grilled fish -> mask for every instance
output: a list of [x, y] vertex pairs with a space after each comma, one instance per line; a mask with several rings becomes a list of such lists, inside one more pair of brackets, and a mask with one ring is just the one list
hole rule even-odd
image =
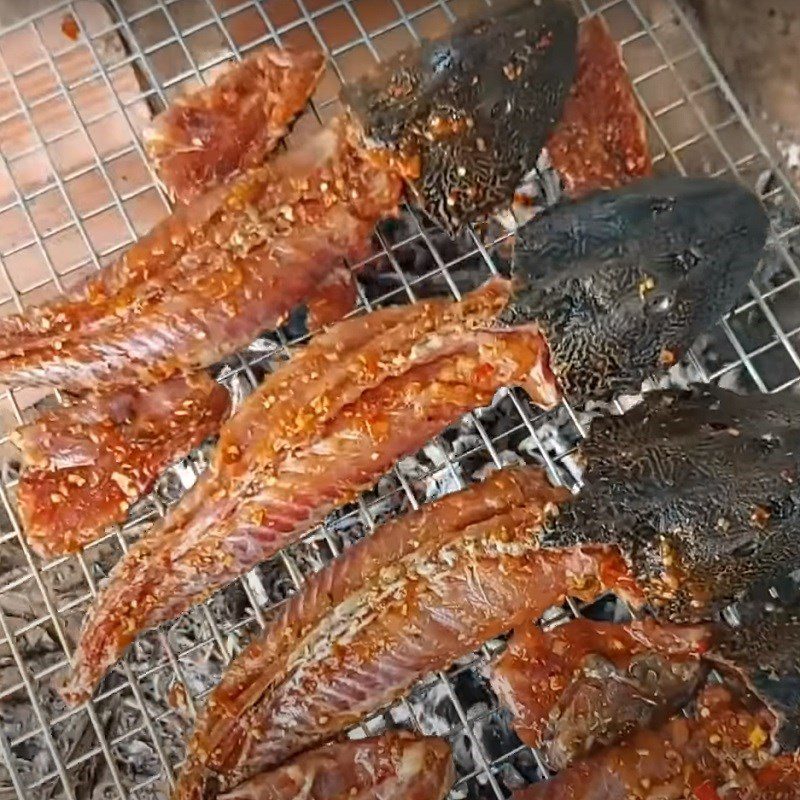
[[43, 558], [74, 552], [99, 536], [108, 525], [123, 520], [134, 501], [151, 490], [162, 470], [216, 433], [231, 408], [227, 390], [202, 372], [192, 376], [176, 377], [142, 391], [121, 389], [104, 396], [77, 401], [72, 405], [46, 412], [34, 422], [15, 431], [11, 438], [22, 452], [22, 471], [17, 492], [18, 508], [29, 545]]
[[543, 747], [550, 768], [561, 770], [600, 747], [619, 742], [636, 729], [658, 727], [693, 698], [707, 671], [699, 656], [711, 646], [710, 627], [661, 626], [650, 620], [623, 625], [578, 619], [546, 632], [530, 622], [516, 629], [505, 652], [491, 671], [491, 684], [500, 699], [514, 714], [514, 729], [523, 741], [533, 747]]
[[547, 0], [541, 4], [517, 2], [512, 8], [496, 11], [457, 26], [446, 38], [423, 43], [417, 51], [404, 51], [356, 83], [343, 87], [342, 99], [363, 130], [365, 140], [405, 166], [412, 201], [450, 232], [508, 202], [523, 177], [534, 165], [547, 137], [560, 117], [576, 71], [577, 19], [563, 0]]
[[[282, 52], [268, 46], [229, 72], [212, 86], [183, 98], [158, 119], [148, 138], [151, 155], [157, 160], [163, 180], [184, 200], [199, 192], [200, 184], [220, 182], [240, 167], [256, 167], [252, 160], [267, 147], [271, 148], [314, 85], [322, 62], [317, 53]], [[558, 163], [573, 196], [598, 187], [612, 188], [650, 171], [647, 144], [633, 92], [617, 48], [605, 24], [597, 17], [581, 25], [578, 44], [579, 71], [562, 115], [562, 121], [547, 144], [552, 153], [591, 153], [590, 168]], [[296, 297], [288, 303], [306, 299], [309, 328], [314, 329], [338, 321], [355, 306], [356, 292], [352, 269], [343, 265], [331, 269], [313, 289], [300, 283]], [[75, 548], [66, 541], [72, 536], [62, 528], [60, 508], [47, 508], [45, 494], [28, 492], [27, 503], [36, 502], [38, 522], [30, 540], [35, 548], [44, 540], [49, 541], [47, 555], [60, 555]], [[185, 453], [180, 436], [172, 453], [168, 452], [168, 432], [177, 420], [165, 419], [161, 451], [165, 465], [180, 458]], [[84, 530], [75, 542], [87, 543], [103, 531], [101, 520], [78, 519]], [[271, 122], [262, 132], [254, 132], [249, 124], [265, 113]], [[126, 511], [121, 504], [117, 514], [105, 517], [105, 523], [124, 521]], [[241, 116], [248, 123], [233, 137], [228, 130]], [[99, 432], [84, 425], [88, 448]], [[205, 147], [185, 146], [199, 133]], [[111, 480], [112, 470], [98, 477], [105, 485]], [[152, 389], [155, 403], [164, 391], [156, 386]], [[621, 139], [608, 131], [627, 131]], [[136, 387], [143, 401], [145, 388]], [[302, 299], [304, 285], [311, 294]], [[598, 131], [597, 137], [589, 135], [588, 131]], [[132, 493], [125, 502], [135, 499]]]
[[[462, 223], [490, 209], [490, 204], [509, 199], [519, 174], [530, 168], [559, 111], [575, 72], [575, 17], [562, 0], [549, 0], [541, 6], [524, 4], [503, 14], [494, 10], [407, 54], [381, 71], [387, 108], [406, 130], [401, 153], [388, 141], [381, 144], [354, 120], [358, 110], [370, 130], [381, 115], [355, 101], [352, 115], [339, 118], [263, 167], [259, 161], [281, 136], [313, 90], [323, 64], [318, 54], [265, 48], [209, 87], [182, 99], [157, 120], [149, 135], [149, 148], [165, 181], [183, 198], [197, 195], [128, 251], [122, 259], [66, 298], [0, 321], [0, 384], [56, 386], [73, 393], [138, 390], [180, 374], [194, 373], [247, 344], [264, 329], [276, 328], [299, 303], [308, 301], [312, 325], [330, 323], [351, 307], [355, 292], [346, 262], [360, 261], [371, 252], [370, 238], [376, 221], [396, 214], [405, 181], [419, 197], [441, 198], [453, 189], [452, 152], [488, 151], [469, 160], [457, 182], [468, 184], [469, 210], [463, 208]], [[395, 89], [405, 80], [413, 81], [416, 103], [404, 103]], [[485, 198], [475, 196], [478, 177], [494, 186]], [[486, 114], [489, 103], [508, 109], [501, 117]], [[507, 150], [508, 130], [516, 125], [516, 148]], [[229, 181], [199, 196], [200, 185]], [[445, 223], [458, 207], [444, 203]], [[56, 515], [52, 508], [40, 518], [51, 521]], [[57, 527], [48, 539], [64, 539]], [[448, 130], [450, 116], [459, 123]]]
[[[512, 195], [516, 180], [533, 165], [546, 135], [557, 118], [574, 73], [576, 18], [561, 0], [549, 0], [540, 6], [527, 4], [505, 14], [494, 12], [403, 55], [380, 75], [383, 97], [392, 100], [380, 111], [372, 104], [361, 115], [360, 92], [368, 88], [373, 101], [374, 80], [350, 89], [354, 117], [340, 117], [284, 154], [178, 209], [81, 291], [64, 300], [0, 321], [0, 383], [57, 386], [75, 391], [123, 385], [141, 385], [207, 366], [248, 343], [265, 328], [274, 328], [297, 303], [307, 298], [342, 260], [358, 261], [368, 255], [374, 223], [397, 212], [404, 181], [411, 184], [433, 214], [442, 209], [445, 222], [458, 212], [464, 222]], [[465, 199], [481, 178], [494, 188], [469, 200], [469, 209], [448, 205], [445, 197], [463, 185]], [[389, 136], [379, 136], [374, 126], [390, 118], [405, 131], [399, 150]], [[479, 147], [490, 148], [485, 155], [457, 161], [468, 165], [463, 177], [451, 158]], [[512, 111], [492, 118], [488, 107], [499, 102]], [[413, 84], [412, 103], [402, 103], [399, 89]], [[449, 114], [460, 120], [455, 130], [448, 127]], [[512, 64], [513, 76], [502, 70]]]
[[375, 166], [362, 148], [353, 141], [353, 128], [343, 124], [330, 126], [306, 141], [304, 146], [282, 154], [234, 182], [210, 191], [189, 206], [181, 207], [127, 252], [119, 263], [101, 272], [79, 295], [0, 322], [0, 381], [7, 384], [60, 386], [75, 391], [124, 386], [139, 386], [203, 368], [249, 343], [263, 328], [274, 328], [343, 258], [362, 259], [369, 251], [369, 239], [377, 219], [395, 212], [402, 191], [399, 179], [386, 169]]
[[[759, 562], [766, 554], [769, 573], [779, 571], [769, 551], [728, 550], [725, 533], [717, 528], [720, 503], [728, 504], [730, 514], [747, 507], [753, 495], [769, 489], [776, 504], [792, 496], [793, 486], [779, 476], [798, 452], [789, 418], [797, 414], [789, 400], [770, 397], [746, 400], [715, 389], [694, 389], [688, 392], [658, 392], [625, 416], [602, 421], [587, 442], [587, 489], [571, 503], [563, 490], [550, 489], [537, 469], [501, 471], [484, 484], [451, 496], [383, 528], [313, 578], [306, 591], [294, 598], [266, 634], [254, 641], [224, 675], [196, 729], [178, 794], [181, 800], [202, 796], [207, 781], [240, 780], [243, 772], [273, 764], [328, 738], [395, 699], [423, 674], [443, 668], [490, 637], [540, 615], [543, 609], [569, 595], [590, 599], [612, 589], [635, 607], [652, 606], [668, 623], [683, 624], [677, 599], [683, 586], [713, 595], [719, 584], [735, 568], [741, 590], [755, 590], [762, 575]], [[739, 637], [731, 630], [727, 647], [717, 638], [704, 657], [740, 670], [770, 707], [768, 732], [784, 743], [788, 714], [774, 702], [780, 684], [767, 691], [760, 683], [796, 665], [796, 619], [763, 619], [766, 630]], [[703, 630], [649, 629], [649, 643], [680, 653], [703, 640]], [[724, 622], [707, 605], [690, 605], [694, 622], [719, 626]], [[780, 570], [794, 569], [797, 559], [785, 550]], [[787, 529], [796, 504], [786, 502]], [[777, 651], [782, 629], [784, 636], [785, 655]], [[689, 556], [705, 552], [708, 562]], [[733, 540], [742, 532], [730, 527]]]
[[741, 296], [762, 252], [768, 228], [767, 216], [757, 198], [737, 184], [710, 179], [646, 178], [619, 190], [595, 193], [580, 201], [552, 207], [518, 230], [515, 246], [513, 274], [519, 287], [503, 318], [509, 324], [534, 320], [548, 339], [552, 367], [566, 393], [574, 400], [605, 398], [640, 389], [642, 376], [656, 373], [675, 364], [702, 331], [708, 330]]
[[318, 337], [281, 370], [268, 377], [224, 428], [209, 470], [164, 520], [130, 550], [115, 567], [83, 631], [67, 696], [72, 700], [85, 698], [106, 669], [116, 661], [138, 632], [172, 618], [287, 545], [334, 508], [354, 499], [402, 456], [416, 451], [430, 438], [473, 407], [487, 404], [498, 389], [507, 384], [524, 384], [546, 406], [560, 397], [546, 369], [546, 348], [535, 330], [487, 331], [507, 300], [509, 284], [499, 280], [457, 305], [443, 300], [386, 309], [344, 322]]
[[286, 135], [292, 122], [302, 112], [315, 89], [324, 69], [324, 57], [321, 52], [288, 48], [283, 49], [267, 45], [229, 69], [211, 85], [180, 97], [155, 119], [143, 135], [146, 151], [156, 171], [172, 197], [182, 203], [190, 202], [212, 187], [229, 179], [234, 174], [262, 166], [266, 157]]
[[588, 464], [585, 490], [544, 535], [545, 544], [560, 548], [591, 543], [617, 546], [626, 558], [657, 616], [667, 622], [692, 624], [718, 621], [730, 603], [739, 603], [749, 623], [733, 630], [710, 651], [739, 672], [776, 715], [781, 725], [776, 738], [787, 746], [796, 747], [800, 733], [800, 626], [793, 611], [768, 613], [769, 589], [800, 565], [796, 543], [800, 498], [797, 479], [800, 455], [800, 427], [795, 399], [785, 394], [747, 398], [712, 386], [695, 386], [685, 391], [667, 391], [648, 394], [642, 404], [623, 416], [598, 420], [582, 450]]
[[424, 674], [447, 666], [485, 641], [562, 600], [567, 593], [590, 598], [610, 587], [626, 595], [626, 573], [612, 550], [598, 548], [543, 551], [538, 547], [537, 530], [570, 495], [566, 490], [553, 488], [539, 469], [498, 471], [480, 485], [443, 498], [402, 519], [386, 524], [311, 579], [303, 592], [291, 599], [271, 628], [235, 660], [211, 696], [193, 736], [176, 795], [181, 800], [205, 797], [209, 786], [225, 787], [333, 737], [363, 716], [395, 700]]
[[300, 755], [271, 771], [259, 774], [222, 796], [226, 800], [443, 800], [453, 783], [454, 773], [449, 745], [444, 739], [416, 737], [399, 731], [369, 739], [334, 743]]
[[[593, 361], [575, 370], [603, 395], [606, 381], [637, 390], [646, 374], [660, 365], [620, 338], [620, 332], [647, 325], [641, 346], [650, 353], [662, 342], [683, 350], [697, 333], [701, 320], [710, 325], [725, 309], [728, 292], [708, 293], [701, 276], [716, 277], [740, 289], [752, 272], [763, 242], [744, 190], [711, 180], [667, 181], [635, 194], [624, 193], [621, 206], [629, 217], [609, 227], [610, 204], [596, 229], [588, 221], [576, 226], [570, 240], [563, 217], [552, 218], [555, 253], [570, 254], [565, 244], [584, 253], [575, 277], [569, 259], [561, 263], [561, 275], [555, 273], [555, 256], [544, 247], [552, 272], [539, 299], [530, 290], [515, 295], [512, 283], [499, 278], [458, 304], [437, 300], [410, 307], [386, 308], [369, 317], [341, 322], [265, 382], [224, 429], [210, 471], [164, 521], [121, 559], [88, 619], [75, 658], [75, 670], [66, 695], [72, 702], [89, 696], [94, 684], [140, 631], [174, 617], [298, 537], [309, 526], [374, 482], [396, 459], [415, 450], [470, 409], [487, 403], [499, 387], [520, 384], [541, 407], [551, 407], [562, 395], [550, 368], [552, 356], [581, 351], [586, 333], [569, 319], [561, 332], [550, 326], [550, 308], [578, 302], [570, 293], [581, 282], [584, 302], [593, 302], [590, 291], [616, 289], [612, 302], [602, 294], [593, 312], [594, 350], [629, 355], [634, 363], [619, 362], [620, 379], [606, 361]], [[727, 224], [742, 248], [729, 273], [708, 253], [689, 271], [667, 261], [664, 241], [643, 222], [654, 202], [661, 207], [668, 195], [674, 204], [662, 214], [674, 222], [724, 200], [731, 205]], [[680, 303], [654, 310], [640, 296], [629, 271], [613, 269], [604, 254], [624, 248], [640, 257], [635, 270], [644, 271], [651, 257], [666, 290], [680, 295]], [[672, 248], [695, 246], [676, 227], [669, 240]], [[519, 325], [504, 328], [497, 321], [510, 312]], [[576, 207], [576, 219], [583, 220], [581, 205]]]
[[[722, 686], [707, 689], [699, 701], [697, 711], [691, 719], [681, 717], [673, 719], [657, 731], [641, 730], [634, 734], [626, 743], [600, 752], [578, 763], [546, 782], [533, 785], [514, 794], [514, 800], [661, 800], [728, 800], [732, 798], [758, 800], [766, 797], [758, 787], [759, 783], [777, 784], [767, 733], [773, 723], [768, 713], [761, 711], [753, 713], [740, 706]], [[795, 785], [785, 794], [771, 795], [786, 800], [800, 796]], [[780, 774], [789, 766], [788, 762], [778, 762], [777, 769]]]

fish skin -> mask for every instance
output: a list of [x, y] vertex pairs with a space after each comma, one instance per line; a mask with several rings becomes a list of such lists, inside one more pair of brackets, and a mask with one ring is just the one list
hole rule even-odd
[[800, 491], [796, 478], [800, 464], [800, 415], [793, 395], [742, 396], [712, 385], [692, 385], [689, 389], [647, 392], [643, 402], [624, 415], [598, 419], [581, 450], [588, 464], [585, 491], [545, 536], [546, 543], [561, 547], [576, 544], [616, 544], [625, 554], [658, 615], [666, 621], [695, 623], [712, 619], [731, 602], [756, 598], [799, 564], [795, 533], [800, 512]]
[[207, 190], [241, 172], [259, 167], [285, 136], [294, 120], [305, 108], [325, 68], [325, 59], [321, 51], [266, 45], [230, 67], [210, 85], [178, 97], [144, 130], [143, 139], [148, 157], [172, 198], [185, 205]]
[[484, 642], [563, 599], [567, 593], [585, 598], [612, 587], [631, 598], [637, 595], [613, 550], [576, 548], [566, 552], [540, 551], [536, 538], [541, 524], [571, 497], [566, 490], [552, 487], [540, 469], [530, 468], [497, 471], [483, 483], [448, 496], [381, 528], [310, 579], [303, 592], [291, 599], [274, 624], [235, 660], [210, 698], [189, 745], [189, 755], [175, 794], [176, 800], [204, 797], [204, 786], [238, 782], [249, 773], [283, 762], [286, 758], [333, 737], [364, 716], [392, 702], [427, 672], [443, 669]]
[[543, 748], [549, 768], [559, 771], [601, 747], [617, 743], [638, 729], [658, 727], [690, 701], [706, 675], [706, 668], [699, 658], [711, 642], [711, 627], [661, 626], [651, 619], [625, 624], [600, 622], [579, 617], [546, 632], [530, 621], [514, 630], [506, 651], [491, 668], [491, 685], [501, 701], [514, 714], [514, 729], [523, 741], [533, 748]]
[[434, 737], [418, 737], [405, 732], [390, 732], [374, 738], [333, 743], [299, 755], [271, 771], [259, 774], [221, 796], [221, 800], [330, 800], [443, 800], [453, 783], [455, 774], [449, 745], [446, 740]]
[[139, 632], [175, 617], [299, 537], [333, 509], [356, 498], [400, 458], [419, 449], [426, 441], [475, 407], [488, 404], [499, 387], [524, 384], [539, 402], [549, 406], [561, 397], [546, 368], [546, 347], [535, 330], [490, 330], [511, 288], [500, 278], [458, 302], [436, 300], [407, 307], [392, 307], [341, 323], [315, 339], [284, 367], [267, 378], [223, 429], [209, 469], [178, 505], [118, 562], [85, 622], [64, 697], [72, 703], [86, 699], [99, 679]]
[[13, 433], [10, 440], [22, 450], [22, 469], [17, 491], [18, 510], [26, 540], [33, 551], [45, 559], [72, 553], [98, 538], [111, 524], [123, 522], [132, 504], [151, 490], [162, 471], [216, 433], [230, 411], [230, 396], [225, 388], [203, 372], [187, 377], [179, 376], [143, 390], [121, 389], [99, 397], [90, 397], [48, 412]]
[[756, 197], [742, 186], [717, 179], [673, 177], [641, 180], [615, 191], [597, 192], [577, 202], [567, 202], [547, 210], [517, 231], [512, 274], [519, 287], [503, 318], [506, 323], [535, 322], [546, 335], [551, 352], [551, 364], [568, 397], [579, 402], [589, 399], [610, 399], [621, 392], [639, 392], [643, 379], [676, 363], [700, 333], [710, 329], [744, 292], [762, 253], [768, 227], [766, 213]]
[[539, 4], [525, 2], [493, 10], [461, 23], [442, 38], [427, 40], [381, 65], [374, 73], [342, 89], [342, 100], [363, 129], [366, 141], [393, 154], [405, 165], [411, 197], [431, 218], [451, 232], [509, 202], [524, 175], [535, 165], [538, 154], [559, 118], [576, 70], [577, 19], [568, 5], [560, 0], [546, 0]]

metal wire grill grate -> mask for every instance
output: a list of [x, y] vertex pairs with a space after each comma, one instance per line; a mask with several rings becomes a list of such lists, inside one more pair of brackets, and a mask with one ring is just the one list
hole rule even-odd
[[[139, 137], [146, 122], [178, 93], [211, 77], [223, 62], [269, 40], [323, 47], [331, 66], [297, 132], [337, 114], [338, 84], [421, 37], [436, 34], [485, 0], [245, 0], [175, 0], [151, 5], [148, 0], [78, 0], [59, 4], [0, 32], [0, 311], [10, 313], [50, 297], [113, 259], [167, 210], [166, 197], [147, 167]], [[75, 558], [42, 563], [25, 546], [14, 511], [15, 474], [7, 465], [0, 490], [0, 746], [5, 766], [0, 792], [9, 797], [146, 797], [167, 794], [182, 756], [182, 739], [205, 692], [246, 637], [268, 622], [279, 602], [303, 583], [304, 575], [340, 552], [346, 529], [371, 530], [389, 511], [417, 506], [434, 492], [466, 485], [467, 462], [503, 465], [520, 454], [540, 459], [557, 479], [569, 479], [569, 449], [584, 432], [581, 418], [566, 406], [547, 416], [534, 412], [522, 395], [507, 391], [491, 415], [471, 415], [469, 448], [455, 447], [453, 437], [439, 436], [420, 473], [399, 468], [377, 488], [272, 561], [181, 622], [144, 637], [133, 657], [117, 668], [95, 700], [72, 712], [61, 705], [52, 686], [64, 676], [82, 616], [108, 566], [176, 494], [167, 486], [125, 524]], [[762, 391], [784, 391], [799, 381], [800, 271], [792, 253], [800, 230], [800, 198], [778, 170], [676, 0], [580, 0], [581, 13], [602, 13], [620, 43], [649, 123], [652, 148], [658, 170], [719, 175], [732, 172], [761, 192], [775, 223], [768, 258], [748, 297], [696, 348], [682, 374]], [[523, 778], [547, 777], [542, 761], [508, 734], [503, 715], [474, 670], [492, 654], [492, 645], [445, 674], [430, 677], [396, 708], [365, 723], [364, 730], [377, 731], [390, 720], [448, 736], [455, 745], [459, 775], [454, 797], [504, 797]], [[428, 280], [444, 279], [457, 297], [451, 270], [464, 261], [479, 263], [487, 276], [494, 271], [493, 246], [474, 234], [454, 259], [435, 234], [413, 217], [401, 236], [381, 239], [382, 254], [398, 280], [385, 297], [361, 297], [362, 309], [399, 295], [412, 302]], [[220, 375], [229, 384], [256, 386], [260, 375], [280, 361], [291, 338], [281, 334], [272, 349], [252, 349], [226, 364]], [[42, 393], [15, 391], [0, 395], [1, 446], [7, 461], [15, 456], [7, 433], [37, 412]], [[422, 274], [404, 274], [404, 254], [411, 247], [426, 254], [431, 269]], [[203, 459], [194, 458], [173, 471], [181, 490], [191, 484]], [[438, 714], [428, 713], [432, 696]]]

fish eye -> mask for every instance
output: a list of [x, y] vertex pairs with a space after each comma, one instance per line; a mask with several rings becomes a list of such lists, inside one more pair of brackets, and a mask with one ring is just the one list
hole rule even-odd
[[660, 294], [647, 298], [647, 306], [653, 311], [659, 313], [665, 313], [670, 310], [674, 302], [674, 297], [670, 294]]
[[664, 197], [662, 198], [654, 198], [650, 205], [651, 210], [654, 216], [672, 211], [675, 206], [675, 199], [670, 197]]
[[675, 255], [675, 264], [686, 273], [698, 265], [702, 256], [696, 250], [689, 248]]
[[455, 61], [455, 55], [451, 47], [440, 47], [435, 49], [431, 57], [431, 65], [435, 73], [439, 73], [451, 70]]

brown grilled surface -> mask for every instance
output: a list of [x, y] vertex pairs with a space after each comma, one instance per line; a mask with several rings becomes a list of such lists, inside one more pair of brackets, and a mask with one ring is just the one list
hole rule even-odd
[[621, 48], [614, 39], [604, 19], [595, 15], [579, 26], [577, 73], [558, 125], [546, 144], [553, 165], [560, 175], [567, 196], [576, 198], [600, 189], [612, 189], [652, 173], [652, 164], [643, 113], [635, 96], [630, 77], [622, 60]]
[[[548, 782], [534, 785], [514, 794], [515, 800], [652, 800], [663, 798], [678, 800], [725, 800], [731, 795], [725, 790], [733, 785], [733, 797], [749, 797], [755, 800], [762, 796], [757, 792], [736, 795], [737, 787], [752, 787], [759, 779], [760, 769], [770, 762], [769, 741], [770, 716], [760, 711], [751, 712], [739, 705], [723, 687], [713, 687], [706, 690], [698, 702], [697, 709], [691, 718], [676, 717], [657, 731], [639, 731], [624, 744], [609, 748], [574, 765]], [[790, 793], [785, 800], [798, 796]]]
[[355, 307], [358, 297], [353, 271], [348, 266], [341, 266], [330, 272], [307, 302], [308, 315], [307, 326], [312, 331], [334, 323], [341, 319]]
[[18, 491], [18, 505], [24, 532], [32, 549], [44, 558], [73, 553], [100, 536], [110, 524], [123, 521], [134, 502], [151, 491], [157, 478], [167, 467], [217, 432], [231, 407], [228, 391], [202, 372], [188, 377], [177, 377], [140, 391], [121, 389], [110, 394], [78, 401], [73, 405], [45, 413], [33, 423], [17, 430], [12, 436], [22, 453], [22, 471]]
[[370, 739], [330, 744], [295, 757], [274, 770], [256, 776], [224, 795], [225, 800], [353, 800], [442, 800], [451, 788], [454, 776], [450, 747], [445, 739], [419, 737], [403, 732], [394, 732]]
[[706, 675], [699, 656], [709, 645], [710, 629], [659, 625], [652, 620], [625, 625], [599, 622], [580, 618], [545, 632], [531, 622], [515, 630], [507, 649], [491, 671], [491, 684], [503, 704], [513, 712], [515, 732], [531, 747], [543, 747], [550, 768], [561, 770], [597, 749], [617, 743], [639, 728], [651, 728], [663, 723], [690, 700]]
[[495, 472], [485, 482], [446, 497], [381, 528], [311, 579], [264, 635], [253, 641], [228, 669], [197, 724], [176, 796], [182, 800], [207, 796], [209, 787], [223, 787], [328, 739], [400, 696], [424, 674], [445, 668], [483, 643], [571, 594], [588, 599], [608, 588], [635, 595], [623, 566], [612, 550], [576, 548], [562, 552], [539, 550], [536, 532], [570, 493], [552, 487], [541, 470], [530, 468]]
[[292, 122], [303, 110], [316, 87], [325, 65], [323, 53], [314, 50], [283, 49], [268, 45], [233, 66], [210, 85], [176, 99], [144, 133], [144, 143], [151, 162], [173, 198], [183, 203], [191, 202], [205, 191], [238, 173], [262, 166], [267, 156], [285, 136]]
[[96, 682], [139, 632], [173, 618], [293, 541], [312, 524], [371, 485], [401, 457], [417, 451], [431, 437], [475, 407], [486, 405], [501, 386], [524, 385], [541, 404], [551, 406], [560, 396], [546, 365], [547, 348], [535, 330], [488, 331], [508, 298], [509, 284], [498, 279], [460, 302], [433, 301], [409, 307], [394, 307], [341, 323], [319, 337], [280, 370], [269, 376], [223, 429], [209, 470], [187, 496], [116, 565], [84, 628], [66, 695], [71, 702], [90, 696]]
[[353, 132], [343, 123], [335, 123], [263, 166], [177, 210], [129, 250], [119, 263], [102, 272], [77, 296], [0, 321], [0, 380], [8, 384], [59, 386], [76, 390], [151, 382], [208, 365], [250, 342], [261, 330], [274, 327], [344, 259], [364, 257], [369, 250], [371, 233], [377, 220], [396, 212], [401, 190], [400, 181], [350, 140]]

